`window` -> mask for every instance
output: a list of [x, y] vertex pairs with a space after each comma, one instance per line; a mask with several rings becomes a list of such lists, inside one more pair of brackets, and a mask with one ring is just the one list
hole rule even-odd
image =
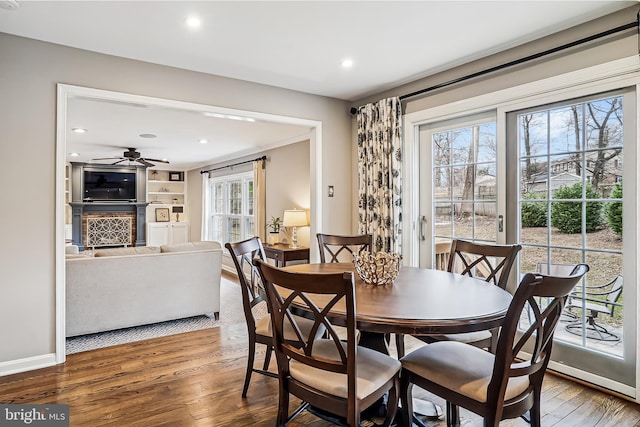
[[223, 242], [234, 242], [246, 239], [255, 235], [254, 227], [253, 190], [253, 172], [213, 178], [209, 179], [210, 205], [208, 210], [209, 224], [208, 239]]
[[[555, 265], [585, 263], [591, 267], [584, 284], [589, 287], [612, 283], [617, 276], [623, 273], [622, 193], [621, 166], [624, 153], [624, 134], [623, 95], [612, 95], [563, 103], [522, 112], [517, 115], [520, 175], [519, 198], [520, 224], [520, 242], [523, 247], [520, 257], [520, 271], [552, 271]], [[624, 301], [606, 301], [605, 287], [598, 297], [588, 297], [576, 291], [573, 296], [573, 309], [567, 310], [555, 338], [584, 348], [623, 357], [623, 331]], [[592, 318], [592, 311], [583, 308], [600, 302], [605, 309], [611, 307], [611, 313]], [[561, 174], [545, 166], [560, 162], [567, 166]]]

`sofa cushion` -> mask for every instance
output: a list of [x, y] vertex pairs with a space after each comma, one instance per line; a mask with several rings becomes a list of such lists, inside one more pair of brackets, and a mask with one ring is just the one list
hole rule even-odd
[[176, 244], [164, 245], [159, 248], [162, 253], [175, 252], [181, 252], [202, 250], [217, 249], [221, 249], [221, 244], [216, 241], [202, 241], [198, 242], [192, 242]]
[[107, 249], [99, 249], [94, 251], [94, 257], [121, 256], [126, 255], [149, 254], [153, 254], [160, 253], [160, 247], [154, 246], [141, 246], [139, 247], [111, 248]]

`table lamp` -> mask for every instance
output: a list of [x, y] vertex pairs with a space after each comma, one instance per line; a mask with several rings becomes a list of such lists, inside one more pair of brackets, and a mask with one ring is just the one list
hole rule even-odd
[[172, 213], [175, 213], [176, 215], [176, 222], [179, 222], [179, 214], [184, 212], [183, 207], [181, 206], [173, 206], [172, 209]]
[[302, 210], [292, 210], [285, 210], [283, 218], [283, 227], [293, 227], [291, 248], [298, 248], [297, 241], [297, 227], [306, 226], [308, 225], [307, 219], [306, 212]]

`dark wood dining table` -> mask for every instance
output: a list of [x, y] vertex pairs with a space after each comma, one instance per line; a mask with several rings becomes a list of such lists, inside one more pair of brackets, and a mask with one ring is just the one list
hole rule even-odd
[[[512, 298], [508, 292], [483, 280], [439, 270], [402, 266], [396, 279], [392, 284], [380, 286], [365, 284], [354, 272], [356, 299], [356, 324], [361, 333], [361, 344], [386, 353], [385, 345], [380, 337], [390, 333], [418, 335], [446, 334], [486, 330], [500, 326], [505, 316]], [[319, 263], [315, 264], [299, 264], [286, 267], [289, 271], [319, 273], [331, 273], [348, 271], [355, 272], [354, 264], [350, 263]], [[330, 314], [332, 322], [339, 326], [344, 320], [344, 312], [337, 306]], [[322, 307], [322, 296], [314, 296], [315, 303]]]
[[[309, 273], [319, 273], [354, 272], [356, 301], [356, 326], [360, 332], [359, 345], [389, 354], [389, 334], [430, 335], [470, 332], [491, 329], [500, 326], [507, 313], [512, 297], [508, 292], [486, 281], [440, 270], [402, 266], [396, 279], [392, 284], [379, 286], [365, 284], [357, 274], [353, 263], [319, 263], [285, 266], [286, 270]], [[414, 412], [431, 418], [442, 418], [442, 408], [430, 402], [414, 398]], [[345, 312], [338, 303], [329, 314], [331, 321], [338, 326], [344, 326]], [[325, 296], [315, 294], [312, 301], [322, 308]]]

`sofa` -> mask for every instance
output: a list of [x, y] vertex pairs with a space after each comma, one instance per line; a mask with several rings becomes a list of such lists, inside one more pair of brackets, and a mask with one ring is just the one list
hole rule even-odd
[[66, 336], [71, 337], [201, 315], [218, 318], [220, 309], [220, 291], [221, 269], [223, 251], [219, 242], [194, 242], [171, 245], [102, 249], [95, 250], [92, 256], [73, 253], [73, 249], [67, 250], [66, 263]]

